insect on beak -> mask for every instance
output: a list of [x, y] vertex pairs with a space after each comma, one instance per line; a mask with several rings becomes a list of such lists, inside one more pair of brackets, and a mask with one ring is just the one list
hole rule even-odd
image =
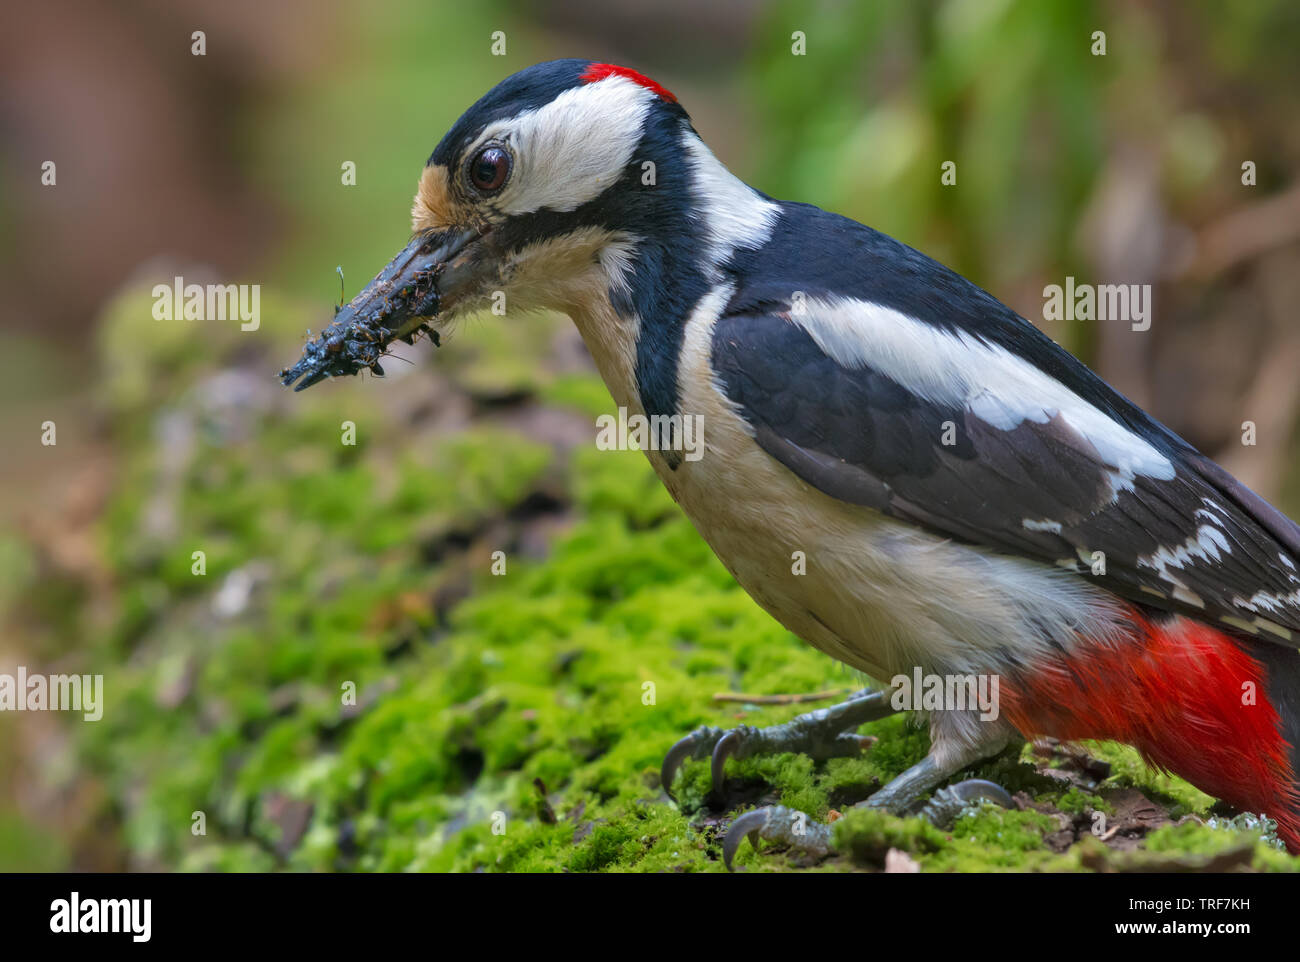
[[320, 335], [306, 344], [299, 362], [279, 373], [283, 384], [300, 391], [328, 377], [352, 375], [365, 368], [382, 377], [383, 370], [378, 361], [389, 344], [398, 339], [410, 344], [418, 333], [427, 332], [437, 345], [437, 335], [425, 322], [451, 310], [460, 299], [475, 286], [486, 265], [480, 251], [483, 234], [476, 230], [453, 229], [416, 235], [350, 303], [338, 309], [333, 321]]

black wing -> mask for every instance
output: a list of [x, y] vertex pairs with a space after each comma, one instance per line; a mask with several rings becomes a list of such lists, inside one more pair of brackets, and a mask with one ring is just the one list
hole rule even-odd
[[[946, 536], [1079, 571], [1117, 593], [1150, 606], [1180, 612], [1293, 646], [1300, 634], [1300, 528], [1110, 388], [1030, 324], [938, 264], [947, 284], [966, 284], [979, 306], [995, 305], [1017, 329], [1003, 332], [1003, 340], [1017, 339], [1017, 357], [1089, 394], [1085, 399], [1114, 422], [1150, 441], [1176, 468], [1169, 481], [1135, 474], [1127, 484], [1115, 485], [1116, 468], [1060, 414], [1041, 423], [1026, 419], [1007, 429], [994, 426], [963, 404], [937, 404], [907, 389], [868, 363], [846, 367], [823, 351], [801, 323], [794, 323], [776, 288], [732, 299], [751, 310], [724, 314], [713, 329], [712, 362], [720, 388], [752, 427], [759, 445], [805, 481], [839, 500], [867, 506]], [[1094, 573], [1095, 552], [1104, 552], [1104, 573]]]

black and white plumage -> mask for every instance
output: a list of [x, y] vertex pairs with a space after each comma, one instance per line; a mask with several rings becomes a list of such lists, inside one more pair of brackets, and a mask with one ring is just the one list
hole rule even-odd
[[[565, 311], [575, 322], [615, 402], [631, 414], [700, 418], [706, 452], [697, 461], [661, 449], [646, 452], [659, 477], [740, 584], [771, 614], [808, 643], [881, 680], [913, 671], [1004, 676], [1011, 709], [994, 721], [965, 710], [931, 714], [932, 756], [878, 794], [890, 802], [913, 796], [1000, 747], [1014, 733], [1121, 738], [1225, 798], [1276, 814], [1290, 843], [1300, 844], [1295, 772], [1300, 766], [1300, 533], [1296, 525], [1126, 399], [1013, 311], [948, 268], [872, 229], [806, 204], [777, 201], [741, 182], [711, 153], [669, 91], [626, 68], [569, 59], [535, 66], [506, 79], [466, 112], [438, 144], [423, 172], [413, 208], [414, 238], [393, 264], [413, 264], [411, 278], [383, 276], [349, 305], [395, 338], [423, 321], [438, 331], [503, 292], [512, 315], [537, 306]], [[433, 278], [437, 315], [423, 320], [393, 309], [388, 295]], [[1242, 713], [1237, 693], [1244, 682], [1261, 688], [1263, 712]], [[1107, 686], [1108, 705], [1090, 704], [1091, 690]]]
[[737, 405], [763, 449], [819, 490], [950, 537], [1065, 567], [1137, 602], [1218, 620], [1238, 630], [1290, 643], [1300, 635], [1300, 530], [1286, 518], [1119, 394], [1025, 320], [966, 280], [908, 247], [852, 221], [803, 205], [784, 205], [773, 241], [732, 265], [744, 279], [715, 324], [712, 357], [723, 394]]

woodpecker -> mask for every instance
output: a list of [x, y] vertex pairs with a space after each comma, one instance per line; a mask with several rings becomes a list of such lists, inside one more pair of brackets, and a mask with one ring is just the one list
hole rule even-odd
[[[664, 485], [741, 586], [770, 614], [805, 642], [878, 681], [914, 675], [997, 678], [1000, 702], [995, 718], [973, 706], [927, 711], [931, 752], [863, 803], [898, 813], [913, 811], [925, 797], [1010, 799], [995, 785], [950, 780], [1020, 737], [1113, 739], [1133, 746], [1152, 764], [1243, 810], [1270, 815], [1293, 852], [1300, 846], [1300, 527], [1119, 393], [1014, 311], [940, 263], [868, 227], [808, 204], [775, 200], [732, 175], [703, 142], [672, 92], [629, 68], [572, 58], [535, 65], [503, 80], [462, 115], [437, 145], [419, 177], [410, 242], [281, 376], [287, 385], [376, 368], [387, 343], [442, 331], [503, 293], [512, 314], [545, 307], [571, 316], [617, 406], [644, 418], [699, 418], [704, 448], [694, 459], [670, 448], [645, 452]], [[685, 758], [710, 758], [718, 785], [728, 757], [797, 749], [821, 758], [861, 751], [858, 725], [896, 710], [888, 690], [869, 691], [774, 728], [698, 729], [669, 750], [662, 772], [666, 789]], [[833, 845], [825, 825], [795, 830], [790, 812], [775, 806], [738, 816], [723, 846], [728, 865], [743, 837], [785, 840], [816, 853]]]

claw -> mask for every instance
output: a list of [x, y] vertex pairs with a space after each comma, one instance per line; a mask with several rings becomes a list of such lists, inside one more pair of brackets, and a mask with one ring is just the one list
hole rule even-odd
[[672, 798], [671, 785], [679, 767], [686, 758], [702, 759], [711, 754], [712, 791], [715, 797], [723, 792], [726, 759], [748, 757], [756, 754], [789, 751], [801, 751], [817, 759], [857, 755], [875, 740], [870, 736], [858, 736], [854, 730], [861, 724], [888, 716], [894, 712], [882, 693], [864, 689], [840, 704], [801, 715], [783, 724], [764, 728], [754, 728], [743, 725], [730, 731], [705, 725], [677, 741], [668, 752], [661, 767], [661, 782], [666, 793]]
[[723, 860], [728, 870], [732, 870], [732, 864], [742, 842], [746, 837], [757, 850], [759, 838], [784, 844], [807, 856], [823, 859], [835, 850], [830, 826], [810, 819], [803, 813], [781, 806], [769, 806], [742, 814], [733, 821], [723, 842]]
[[987, 799], [1004, 808], [1012, 808], [1015, 804], [1010, 794], [1001, 786], [993, 782], [982, 779], [968, 779], [950, 786], [950, 791], [965, 802], [972, 802], [982, 799]]
[[677, 770], [685, 759], [690, 756], [693, 747], [694, 733], [691, 733], [678, 740], [666, 754], [661, 767], [661, 784], [670, 799], [676, 800], [672, 790], [672, 784]]
[[947, 787], [938, 789], [918, 814], [938, 827], [946, 827], [954, 821], [964, 808], [981, 799], [986, 799], [1004, 808], [1014, 808], [1014, 801], [1005, 789], [993, 782], [982, 779], [968, 779]]
[[727, 759], [735, 755], [740, 746], [740, 736], [737, 730], [731, 730], [722, 736], [714, 746], [711, 758], [711, 772], [712, 788], [715, 795], [721, 796], [725, 780], [725, 764]]
[[759, 831], [765, 826], [772, 811], [772, 807], [765, 807], [747, 812], [737, 817], [732, 823], [723, 842], [723, 860], [728, 871], [733, 871], [733, 860], [743, 840], [748, 838], [752, 847], [757, 850], [760, 837]]
[[720, 729], [703, 726], [678, 740], [667, 753], [661, 767], [661, 784], [670, 799], [676, 800], [672, 792], [672, 783], [682, 762], [688, 758], [701, 757], [703, 751], [708, 750], [722, 734]]

